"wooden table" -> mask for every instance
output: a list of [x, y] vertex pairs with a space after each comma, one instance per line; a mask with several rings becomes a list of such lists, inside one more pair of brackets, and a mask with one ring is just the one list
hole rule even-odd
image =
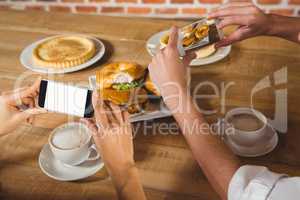
[[[280, 134], [280, 141], [278, 147], [271, 153], [265, 156], [250, 159], [240, 158], [245, 163], [269, 166], [274, 171], [300, 176], [300, 136], [299, 132], [300, 116], [299, 104], [300, 100], [300, 46], [281, 39], [261, 37], [242, 42], [233, 46], [231, 54], [224, 60], [210, 65], [192, 68], [192, 89], [199, 82], [209, 81], [215, 85], [217, 90], [221, 91], [222, 85], [233, 83], [224, 94], [207, 99], [201, 99], [199, 104], [202, 109], [215, 109], [216, 112], [206, 116], [210, 122], [214, 122], [232, 107], [250, 106], [250, 91], [258, 81], [269, 75], [271, 82], [274, 83], [273, 73], [286, 66], [288, 73], [288, 82], [279, 86], [272, 86], [254, 94], [254, 107], [272, 118], [275, 105], [274, 90], [288, 88], [288, 134]], [[38, 75], [27, 70], [20, 64], [19, 56], [23, 48], [36, 40], [52, 35], [66, 33], [80, 33], [95, 36], [104, 41], [108, 51], [105, 58], [90, 68], [71, 74], [44, 77], [57, 80], [87, 84], [87, 77], [91, 75], [105, 63], [112, 61], [128, 60], [137, 62], [145, 66], [152, 60], [145, 48], [146, 40], [153, 34], [169, 27], [174, 24], [181, 25], [187, 23], [182, 21], [108, 17], [35, 12], [0, 11], [0, 91], [12, 89], [16, 81], [23, 75], [29, 83]], [[42, 173], [37, 162], [39, 153], [52, 129], [67, 120], [74, 120], [63, 115], [53, 114], [46, 114], [37, 119], [34, 126], [24, 125], [13, 133], [0, 138], [0, 198], [5, 199], [100, 199], [116, 199], [114, 189], [104, 169], [95, 175], [84, 180], [72, 182], [61, 182], [53, 180]], [[157, 134], [161, 124], [166, 123], [172, 127], [177, 126], [172, 118], [168, 118], [149, 122], [134, 124], [137, 134], [134, 142], [136, 162], [139, 169], [142, 181], [149, 199], [204, 199], [210, 200], [218, 198], [194, 160], [181, 134]], [[212, 87], [204, 86], [199, 89], [198, 94], [214, 94]], [[147, 134], [142, 134], [143, 126]]]

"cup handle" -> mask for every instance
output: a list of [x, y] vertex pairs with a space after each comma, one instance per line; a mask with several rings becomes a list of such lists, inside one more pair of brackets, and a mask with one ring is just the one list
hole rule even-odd
[[[100, 154], [99, 154], [95, 144], [94, 144], [90, 146], [89, 149], [89, 156], [87, 160], [87, 161], [91, 161], [96, 160], [100, 158]], [[92, 157], [90, 156], [93, 150], [94, 151], [96, 152], [96, 155]]]

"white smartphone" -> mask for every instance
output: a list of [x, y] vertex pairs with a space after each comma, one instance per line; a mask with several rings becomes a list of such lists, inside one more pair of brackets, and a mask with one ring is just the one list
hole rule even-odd
[[82, 117], [88, 118], [92, 117], [94, 113], [92, 103], [92, 91], [86, 88], [77, 87], [75, 86], [48, 80], [42, 80], [40, 85], [40, 89], [38, 103], [39, 106], [53, 112], [57, 112]]

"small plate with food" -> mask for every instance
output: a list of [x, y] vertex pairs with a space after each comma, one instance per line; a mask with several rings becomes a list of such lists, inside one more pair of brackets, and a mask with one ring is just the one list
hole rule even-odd
[[[190, 51], [195, 51], [197, 56], [190, 64], [192, 66], [204, 65], [216, 62], [224, 58], [229, 54], [231, 50], [231, 46], [224, 47], [216, 49], [214, 44], [220, 40], [223, 36], [222, 31], [216, 28], [217, 21], [211, 20], [203, 19], [198, 21], [191, 24], [187, 25], [180, 29], [180, 33], [179, 36], [180, 40], [179, 42], [182, 46], [182, 48], [185, 52]], [[148, 39], [146, 46], [147, 50], [151, 56], [154, 56], [158, 50], [163, 48], [167, 45], [169, 37], [169, 30], [165, 30], [155, 34]], [[181, 48], [180, 46], [177, 48]]]
[[78, 71], [88, 67], [95, 63], [102, 58], [105, 52], [105, 47], [103, 43], [99, 40], [97, 38], [79, 35], [60, 35], [46, 38], [33, 43], [26, 47], [22, 52], [20, 56], [20, 59], [23, 66], [30, 70], [41, 73], [53, 74], [57, 74], [68, 73]]
[[125, 109], [131, 114], [130, 118], [131, 122], [141, 121], [170, 116], [171, 114], [166, 107], [161, 99], [159, 90], [158, 89], [151, 80], [146, 68], [134, 62], [122, 61], [124, 62], [116, 62], [108, 64], [104, 66], [93, 76], [89, 76], [90, 87], [94, 90], [98, 90], [100, 97], [104, 100], [112, 102], [117, 105], [121, 106]]

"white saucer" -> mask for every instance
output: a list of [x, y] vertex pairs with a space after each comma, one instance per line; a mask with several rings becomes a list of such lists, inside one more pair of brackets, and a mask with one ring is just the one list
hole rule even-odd
[[235, 154], [239, 156], [248, 157], [256, 157], [264, 155], [269, 153], [274, 150], [278, 143], [278, 136], [276, 132], [271, 126], [266, 126], [268, 127], [267, 129], [268, 133], [265, 135], [268, 135], [265, 140], [261, 141], [254, 146], [248, 147], [242, 146], [238, 144], [237, 144], [230, 139], [230, 137], [225, 137], [225, 142], [233, 152]]
[[54, 179], [61, 181], [73, 181], [86, 178], [90, 176], [95, 174], [97, 172], [104, 166], [103, 162], [99, 159], [94, 161], [89, 161], [84, 163], [77, 166], [74, 166], [66, 165], [59, 161], [54, 158], [50, 148], [49, 144], [45, 144], [42, 149], [39, 156], [39, 165], [42, 171], [48, 176]]
[[[224, 58], [229, 55], [229, 54], [231, 50], [231, 45], [228, 46], [219, 48], [214, 54], [208, 57], [199, 59], [194, 59], [190, 64], [190, 66], [194, 66], [205, 65], [213, 63], [223, 59]], [[169, 31], [167, 29], [166, 31], [162, 31], [155, 34], [151, 36], [148, 40], [146, 44], [146, 46], [148, 53], [152, 56], [154, 56], [159, 49], [160, 45], [160, 38]]]
[[32, 53], [36, 46], [41, 43], [45, 41], [56, 37], [60, 37], [60, 35], [58, 36], [48, 37], [44, 39], [35, 42], [31, 44], [24, 49], [23, 50], [20, 56], [20, 61], [23, 66], [28, 69], [39, 73], [52, 74], [60, 74], [73, 72], [81, 70], [88, 67], [92, 65], [102, 58], [104, 55], [105, 51], [105, 47], [103, 43], [99, 40], [98, 39], [93, 37], [88, 37], [92, 40], [93, 40], [96, 46], [96, 54], [91, 59], [84, 63], [80, 65], [75, 66], [63, 69], [51, 69], [36, 65], [33, 60], [32, 55]]

